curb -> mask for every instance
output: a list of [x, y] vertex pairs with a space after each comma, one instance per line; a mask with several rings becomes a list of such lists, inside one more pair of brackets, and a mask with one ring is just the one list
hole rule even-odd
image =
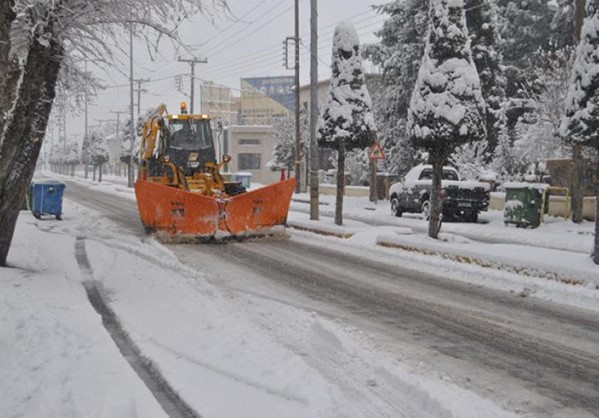
[[[570, 285], [579, 286], [586, 285], [585, 281], [574, 277], [567, 276], [554, 272], [513, 265], [489, 259], [479, 258], [466, 255], [462, 255], [429, 249], [415, 246], [382, 241], [377, 241], [376, 245], [387, 248], [391, 248], [411, 252], [418, 253], [429, 256], [437, 256], [447, 260], [469, 265], [475, 265], [480, 267], [508, 272], [530, 277], [538, 277]], [[344, 239], [351, 238], [355, 233], [339, 233], [312, 228], [298, 225], [288, 224], [288, 227], [298, 230], [314, 233], [319, 235], [328, 236]]]

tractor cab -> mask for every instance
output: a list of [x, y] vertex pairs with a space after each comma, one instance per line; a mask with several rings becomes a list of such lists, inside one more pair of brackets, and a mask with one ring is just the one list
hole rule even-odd
[[204, 170], [206, 163], [216, 163], [216, 158], [214, 144], [210, 124], [210, 120], [207, 115], [197, 115], [179, 114], [179, 115], [167, 115], [166, 137], [164, 155], [168, 156], [169, 160], [177, 166], [182, 168], [186, 176], [190, 176], [197, 172]]

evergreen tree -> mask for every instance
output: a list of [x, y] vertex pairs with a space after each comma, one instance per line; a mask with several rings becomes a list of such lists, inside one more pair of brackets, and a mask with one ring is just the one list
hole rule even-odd
[[[566, 112], [560, 128], [561, 134], [564, 140], [572, 144], [576, 143], [599, 150], [599, 0], [587, 0], [586, 7], [586, 15], [581, 33], [581, 38], [577, 48], [571, 83], [566, 102]], [[593, 257], [594, 263], [599, 264], [599, 205], [598, 203], [595, 218], [595, 236]], [[599, 202], [599, 187], [597, 187], [597, 196]]]
[[75, 168], [80, 162], [80, 156], [79, 147], [76, 141], [70, 143], [68, 149], [67, 154], [65, 158], [65, 164], [70, 167], [70, 176], [72, 177], [74, 176]]
[[500, 109], [499, 113], [498, 128], [498, 142], [493, 152], [491, 167], [498, 175], [500, 181], [512, 180], [518, 170], [516, 160], [516, 158], [511, 139], [508, 132], [506, 109], [508, 103], [504, 103]]
[[97, 168], [99, 170], [98, 181], [101, 182], [102, 180], [102, 172], [103, 166], [109, 159], [109, 155], [106, 142], [104, 136], [98, 132], [93, 132], [90, 137], [90, 145], [89, 149], [90, 161], [93, 167], [94, 172], [93, 179], [95, 181], [95, 173]]
[[81, 152], [80, 160], [83, 165], [84, 163], [84, 178], [88, 179], [88, 166], [93, 163], [91, 162], [90, 145], [90, 139], [89, 134], [88, 136], [84, 136], [82, 145]]
[[[272, 122], [273, 131], [273, 135], [275, 139], [275, 146], [273, 150], [273, 159], [266, 164], [272, 171], [286, 169], [288, 177], [295, 166], [295, 117], [288, 117], [278, 118]], [[306, 156], [309, 152], [309, 122], [307, 113], [303, 107], [300, 111], [300, 117], [301, 155]]]
[[353, 26], [347, 22], [342, 22], [336, 27], [333, 39], [333, 49], [331, 65], [331, 80], [328, 93], [328, 98], [321, 111], [321, 118], [318, 128], [318, 142], [320, 146], [338, 150], [337, 181], [337, 190], [335, 224], [342, 225], [343, 198], [345, 177], [345, 150], [362, 149], [374, 144], [375, 130], [374, 118], [371, 111], [372, 104], [369, 93], [365, 84], [358, 36]]
[[409, 108], [407, 129], [408, 135], [415, 145], [426, 150], [433, 168], [433, 181], [431, 195], [431, 214], [429, 226], [429, 236], [437, 239], [440, 222], [441, 202], [440, 198], [442, 166], [457, 146], [470, 141], [484, 139], [486, 135], [485, 126], [485, 104], [482, 96], [479, 77], [472, 57], [464, 10], [464, 2], [460, 0], [432, 0], [429, 11], [430, 28], [421, 65]]
[[500, 38], [498, 30], [497, 11], [494, 2], [490, 0], [466, 0], [466, 19], [468, 30], [471, 35], [471, 44], [472, 56], [478, 72], [480, 80], [482, 95], [486, 103], [486, 126], [488, 144], [485, 148], [491, 153], [497, 144], [499, 108], [505, 99], [505, 77], [501, 68], [502, 58], [498, 50]]
[[379, 141], [384, 149], [386, 158], [383, 162], [386, 172], [402, 176], [416, 164], [416, 152], [413, 145], [406, 136], [406, 123], [411, 94], [417, 77], [419, 65], [423, 55], [428, 25], [428, 0], [402, 0], [377, 7], [378, 12], [390, 15], [377, 35], [381, 42], [366, 46], [364, 53], [367, 58], [382, 68], [383, 87], [380, 98], [375, 99], [375, 112], [376, 124], [379, 129]]

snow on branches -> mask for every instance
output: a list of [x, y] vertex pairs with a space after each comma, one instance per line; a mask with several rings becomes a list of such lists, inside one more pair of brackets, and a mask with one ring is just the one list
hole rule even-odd
[[485, 111], [485, 104], [482, 97], [478, 73], [472, 59], [462, 0], [436, 0], [431, 2], [430, 13], [430, 28], [424, 55], [410, 105], [407, 130], [409, 136], [417, 146], [424, 148], [432, 154], [448, 156], [456, 145], [473, 140], [484, 139], [486, 135], [484, 119]]
[[342, 22], [336, 27], [333, 39], [332, 68], [332, 75], [327, 100], [322, 109], [321, 118], [318, 129], [318, 137], [319, 145], [328, 148], [338, 148], [340, 139], [344, 141], [347, 149], [364, 148], [372, 144], [375, 136], [375, 130], [374, 118], [371, 111], [372, 104], [370, 96], [365, 84], [365, 80], [362, 67], [362, 60], [357, 32], [349, 22]]
[[588, 145], [599, 150], [599, 9], [599, 0], [588, 0], [586, 7], [587, 16], [584, 20], [580, 42], [576, 50], [576, 59], [574, 65], [571, 82], [566, 101], [566, 114], [560, 126], [560, 133], [567, 142]]

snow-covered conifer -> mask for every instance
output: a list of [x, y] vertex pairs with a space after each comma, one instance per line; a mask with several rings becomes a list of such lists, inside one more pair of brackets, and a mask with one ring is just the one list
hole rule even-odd
[[433, 185], [431, 195], [431, 215], [428, 234], [435, 239], [438, 233], [440, 216], [441, 173], [443, 164], [456, 147], [466, 142], [485, 139], [485, 104], [481, 93], [480, 82], [470, 49], [470, 41], [466, 25], [463, 0], [433, 0], [429, 9], [430, 27], [424, 54], [409, 108], [407, 129], [408, 135], [415, 145], [426, 150], [433, 167]]
[[328, 148], [337, 149], [342, 141], [347, 149], [362, 148], [372, 145], [375, 133], [374, 119], [371, 110], [372, 102], [365, 84], [358, 36], [352, 24], [348, 22], [342, 22], [336, 28], [333, 39], [332, 74], [327, 100], [322, 109], [318, 132], [319, 145]]
[[387, 172], [401, 176], [405, 174], [418, 162], [415, 158], [416, 152], [413, 145], [408, 139], [406, 132], [407, 111], [422, 57], [428, 28], [428, 0], [404, 0], [406, 1], [389, 2], [377, 8], [378, 12], [389, 16], [380, 30], [376, 34], [381, 41], [376, 44], [365, 45], [364, 56], [382, 68], [382, 88], [379, 97], [373, 98], [375, 114], [375, 120], [378, 130], [379, 141], [384, 149], [386, 157], [382, 164]]
[[505, 77], [501, 66], [502, 58], [498, 50], [500, 38], [498, 28], [496, 9], [496, 4], [490, 0], [466, 0], [466, 18], [468, 30], [471, 36], [471, 44], [472, 56], [480, 79], [482, 95], [486, 103], [486, 110], [487, 150], [492, 152], [497, 143], [499, 110], [504, 98]]
[[342, 216], [343, 196], [345, 177], [345, 150], [362, 149], [373, 144], [375, 137], [375, 127], [374, 118], [371, 110], [372, 104], [370, 96], [365, 84], [358, 34], [352, 24], [348, 22], [342, 22], [336, 27], [333, 39], [333, 49], [331, 67], [332, 74], [327, 99], [322, 108], [318, 129], [318, 141], [320, 146], [338, 150], [337, 196], [335, 221], [338, 225], [342, 225]]
[[[576, 58], [573, 70], [571, 83], [566, 102], [566, 112], [560, 128], [562, 137], [569, 143], [578, 143], [599, 150], [599, 0], [587, 0], [586, 7], [586, 15], [582, 29], [580, 41], [576, 50]], [[599, 203], [596, 211], [595, 242], [592, 260], [599, 265]]]
[[504, 103], [501, 107], [499, 112], [498, 129], [498, 141], [492, 155], [491, 168], [499, 177], [502, 181], [511, 180], [517, 171], [517, 159], [515, 155], [511, 139], [508, 131], [506, 109], [508, 103]]

